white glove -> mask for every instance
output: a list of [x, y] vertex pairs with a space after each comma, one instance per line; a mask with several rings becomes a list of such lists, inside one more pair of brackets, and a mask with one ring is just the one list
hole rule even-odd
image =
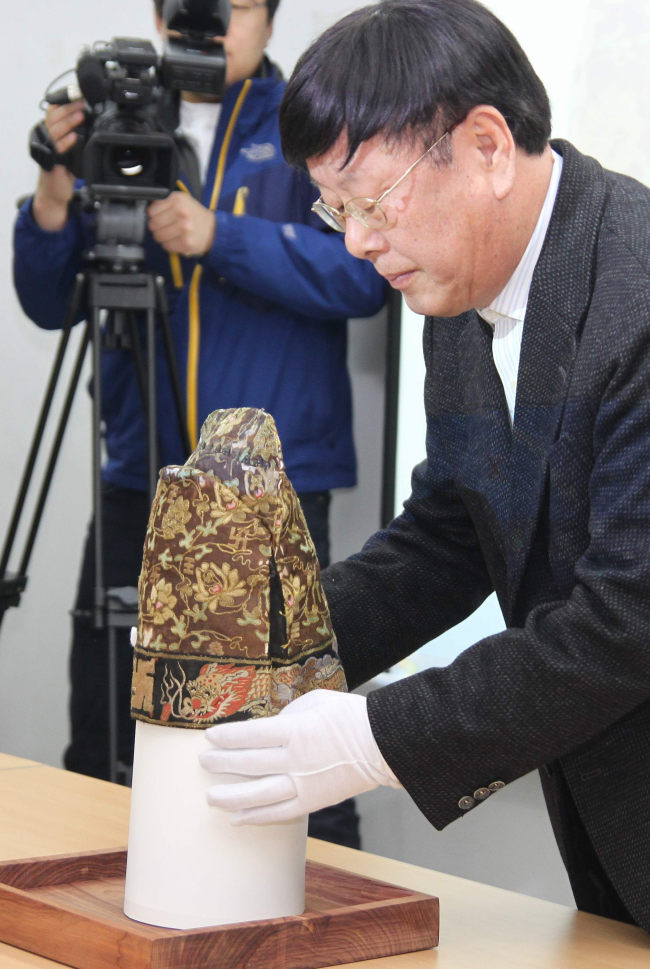
[[381, 754], [371, 731], [364, 696], [327, 690], [315, 690], [304, 695], [286, 706], [278, 716], [218, 725], [207, 729], [206, 736], [214, 748], [199, 754], [200, 764], [210, 772], [256, 778], [208, 788], [207, 799], [210, 804], [234, 813], [231, 819], [233, 825], [276, 823], [293, 819], [382, 785], [401, 786]]

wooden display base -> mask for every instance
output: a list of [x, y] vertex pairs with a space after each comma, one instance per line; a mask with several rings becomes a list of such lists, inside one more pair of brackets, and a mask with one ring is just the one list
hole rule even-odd
[[67, 855], [2, 863], [0, 867], [0, 941], [81, 969], [215, 969], [311, 969], [420, 950], [438, 945], [439, 899], [310, 861], [306, 871], [306, 912], [298, 916], [188, 930], [164, 929], [132, 921], [122, 912], [127, 851], [102, 851], [81, 855]]

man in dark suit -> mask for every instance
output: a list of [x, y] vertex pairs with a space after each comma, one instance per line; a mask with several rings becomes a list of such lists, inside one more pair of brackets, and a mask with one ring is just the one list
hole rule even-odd
[[508, 627], [470, 647], [448, 667], [432, 669], [361, 697], [318, 692], [296, 700], [274, 721], [226, 725], [208, 733], [214, 747], [202, 760], [207, 767], [257, 778], [210, 792], [211, 801], [235, 812], [234, 823], [268, 823], [383, 784], [401, 784], [433, 825], [442, 828], [532, 769], [539, 768], [554, 829], [580, 909], [650, 926], [650, 191], [631, 179], [607, 171], [565, 142], [551, 142], [547, 94], [513, 35], [475, 0], [389, 0], [351, 14], [316, 41], [299, 62], [287, 89], [281, 117], [285, 155], [306, 167], [322, 193], [316, 208], [333, 227], [345, 232], [349, 251], [369, 259], [425, 320], [427, 459], [414, 470], [412, 492], [400, 516], [368, 541], [361, 553], [327, 570], [324, 583], [349, 687], [356, 687], [464, 618], [495, 589]]

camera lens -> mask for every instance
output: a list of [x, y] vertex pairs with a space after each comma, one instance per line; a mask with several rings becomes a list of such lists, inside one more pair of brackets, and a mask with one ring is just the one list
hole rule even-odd
[[136, 178], [145, 174], [151, 165], [151, 152], [146, 148], [139, 146], [116, 146], [109, 154], [109, 165], [112, 174], [122, 178]]

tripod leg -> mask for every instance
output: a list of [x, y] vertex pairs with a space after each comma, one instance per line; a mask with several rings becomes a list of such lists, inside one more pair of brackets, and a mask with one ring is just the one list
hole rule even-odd
[[148, 456], [149, 490], [150, 497], [152, 500], [156, 490], [159, 467], [158, 436], [157, 431], [157, 396], [156, 373], [156, 355], [155, 340], [156, 320], [155, 309], [152, 305], [147, 311], [147, 406]]
[[92, 473], [94, 517], [95, 523], [95, 572], [94, 621], [96, 626], [101, 627], [105, 625], [106, 594], [104, 584], [103, 545], [103, 522], [101, 476], [102, 454], [101, 413], [102, 389], [101, 366], [102, 336], [99, 306], [93, 306], [90, 314], [91, 318], [93, 350], [92, 354], [93, 366], [92, 384], [93, 388], [92, 453], [93, 468]]
[[91, 310], [93, 342], [93, 418], [92, 425], [93, 483], [94, 524], [95, 532], [95, 579], [93, 619], [96, 628], [107, 628], [108, 722], [107, 726], [108, 742], [109, 774], [110, 780], [115, 782], [117, 778], [118, 749], [117, 696], [117, 659], [115, 639], [115, 630], [107, 621], [107, 593], [104, 574], [104, 530], [101, 471], [102, 461], [101, 408], [102, 395], [101, 356], [103, 337], [101, 326], [101, 310], [99, 306], [93, 306]]
[[[27, 459], [0, 561], [0, 577], [4, 576], [8, 563], [34, 470], [35, 464], [42, 442], [43, 435], [62, 367], [72, 327], [76, 321], [86, 281], [83, 274], [78, 273], [70, 300], [63, 329], [54, 361]], [[87, 344], [87, 337], [78, 358], [66, 403], [60, 422], [56, 445], [52, 447], [48, 470], [49, 477], [53, 473], [63, 432], [72, 400], [80, 368], [78, 359], [83, 358]], [[21, 575], [25, 572], [43, 509], [43, 503], [48, 489], [44, 484], [31, 527], [29, 547], [23, 554], [20, 569]]]
[[164, 346], [179, 428], [185, 454], [187, 458], [192, 450], [183, 400], [180, 379], [173, 344], [163, 277], [157, 277], [155, 281], [157, 310], [159, 315]]
[[106, 631], [108, 650], [107, 664], [108, 670], [108, 729], [109, 751], [109, 763], [110, 779], [113, 783], [117, 782], [118, 776], [118, 687], [117, 666], [118, 662], [116, 641], [117, 631], [115, 627], [109, 624]]
[[29, 561], [53, 476], [65, 431], [80, 377], [90, 337], [89, 327], [86, 323], [84, 335], [80, 344], [65, 401], [63, 406], [54, 440], [52, 445], [41, 488], [36, 502], [34, 514], [26, 542], [20, 566], [21, 575], [26, 573]]
[[128, 318], [129, 346], [132, 354], [141, 401], [145, 418], [148, 422], [147, 403], [148, 399], [147, 392], [147, 370], [145, 364], [136, 315], [134, 312], [128, 312]]
[[159, 466], [159, 454], [157, 409], [155, 322], [156, 322], [152, 290], [152, 301], [146, 310], [146, 360], [144, 359], [135, 312], [131, 311], [127, 314], [128, 321], [129, 343], [134, 362], [147, 430], [148, 484], [150, 498], [153, 499], [156, 489]]

